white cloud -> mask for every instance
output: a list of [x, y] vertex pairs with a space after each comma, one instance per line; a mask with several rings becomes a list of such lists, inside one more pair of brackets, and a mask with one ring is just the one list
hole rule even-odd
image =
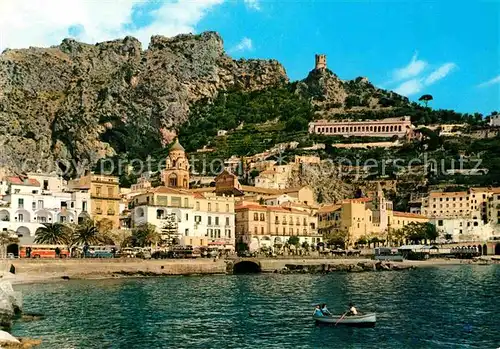
[[478, 85], [478, 87], [485, 87], [490, 86], [496, 84], [500, 84], [500, 75], [497, 76], [489, 80]]
[[428, 64], [424, 60], [419, 60], [416, 52], [412, 58], [409, 64], [402, 68], [396, 69], [393, 73], [393, 77], [395, 81], [399, 81], [408, 79], [417, 76], [424, 71]]
[[260, 5], [260, 1], [258, 0], [244, 0], [245, 5], [249, 8], [255, 10], [259, 11], [261, 9]]
[[400, 68], [393, 71], [393, 81], [386, 84], [389, 84], [399, 82], [399, 85], [393, 90], [402, 95], [409, 96], [420, 92], [426, 87], [431, 85], [444, 78], [457, 68], [456, 64], [452, 62], [444, 63], [429, 73], [429, 64], [425, 61], [418, 58], [415, 52], [410, 62], [406, 67]]
[[229, 52], [236, 53], [234, 52], [238, 52], [251, 51], [253, 48], [253, 44], [251, 39], [246, 37], [244, 37], [239, 43], [229, 50]]
[[[6, 48], [20, 48], [32, 46], [45, 46], [59, 44], [63, 38], [72, 36], [78, 40], [91, 43], [119, 38], [128, 35], [134, 36], [141, 40], [145, 48], [149, 42], [150, 36], [155, 34], [169, 36], [181, 33], [194, 32], [196, 24], [205, 16], [210, 9], [224, 2], [224, 0], [165, 0], [156, 4], [155, 9], [148, 8], [152, 3], [138, 0], [103, 1], [81, 0], [0, 0], [0, 51]], [[132, 16], [134, 12], [140, 10], [147, 13], [152, 20], [147, 24], [140, 27], [133, 23]]]
[[413, 79], [403, 82], [393, 91], [401, 95], [408, 96], [415, 94], [419, 92], [423, 89], [424, 86], [421, 79]]
[[456, 64], [452, 63], [445, 63], [436, 69], [430, 74], [429, 74], [425, 80], [425, 85], [430, 85], [438, 81], [447, 76], [450, 72], [456, 68]]

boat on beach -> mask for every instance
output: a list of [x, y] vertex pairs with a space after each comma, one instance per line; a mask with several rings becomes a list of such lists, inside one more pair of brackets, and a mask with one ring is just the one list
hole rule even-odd
[[345, 316], [341, 315], [319, 316], [313, 315], [313, 319], [319, 324], [343, 325], [350, 326], [368, 327], [375, 326], [376, 322], [376, 313], [368, 313], [364, 314], [352, 315]]

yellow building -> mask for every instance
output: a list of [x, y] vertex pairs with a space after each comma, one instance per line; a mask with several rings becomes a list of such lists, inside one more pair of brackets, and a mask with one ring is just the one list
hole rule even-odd
[[166, 168], [162, 172], [162, 176], [164, 185], [168, 187], [175, 188], [189, 189], [189, 165], [188, 160], [185, 153], [185, 150], [179, 142], [177, 138], [174, 144], [170, 149], [168, 157], [166, 161]]
[[121, 199], [119, 191], [119, 178], [115, 176], [102, 175], [98, 174], [88, 173], [87, 174], [75, 180], [70, 181], [69, 186], [75, 188], [86, 188], [90, 189], [91, 203], [91, 216], [95, 221], [99, 221], [103, 219], [109, 219], [113, 224], [113, 228], [120, 228], [120, 212], [119, 207]]
[[251, 251], [260, 250], [262, 247], [280, 249], [288, 240], [292, 236], [298, 237], [300, 244], [306, 242], [310, 245], [315, 245], [322, 241], [322, 237], [317, 230], [317, 217], [309, 212], [280, 206], [266, 206], [251, 202], [243, 202], [235, 207], [236, 217], [236, 237], [237, 241], [247, 244]]
[[389, 216], [389, 227], [393, 230], [397, 230], [403, 228], [407, 225], [411, 223], [426, 223], [430, 220], [425, 216], [417, 214], [406, 212], [393, 211]]

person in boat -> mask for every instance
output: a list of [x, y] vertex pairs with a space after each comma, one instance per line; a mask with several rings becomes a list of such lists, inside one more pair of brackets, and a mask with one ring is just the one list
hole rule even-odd
[[321, 310], [320, 305], [316, 305], [315, 310], [314, 308], [313, 316], [324, 316], [323, 312]]
[[349, 316], [353, 316], [358, 315], [358, 312], [354, 304], [353, 303], [349, 303], [349, 310], [348, 314]]
[[326, 304], [323, 303], [321, 306], [321, 312], [322, 312], [324, 316], [330, 316], [332, 315], [328, 309], [327, 310]]

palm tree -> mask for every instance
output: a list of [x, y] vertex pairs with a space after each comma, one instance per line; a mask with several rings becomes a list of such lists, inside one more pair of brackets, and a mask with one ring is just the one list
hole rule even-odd
[[74, 237], [74, 241], [76, 244], [89, 245], [95, 244], [99, 242], [98, 230], [93, 221], [92, 220], [88, 220], [77, 226], [75, 230]]
[[70, 229], [65, 225], [61, 223], [43, 223], [44, 226], [39, 228], [36, 230], [34, 242], [37, 243], [42, 243], [54, 245], [60, 245], [67, 244], [70, 239]]
[[132, 231], [132, 239], [135, 246], [143, 247], [150, 246], [157, 243], [159, 241], [160, 237], [155, 225], [149, 223], [145, 223], [138, 226]]

